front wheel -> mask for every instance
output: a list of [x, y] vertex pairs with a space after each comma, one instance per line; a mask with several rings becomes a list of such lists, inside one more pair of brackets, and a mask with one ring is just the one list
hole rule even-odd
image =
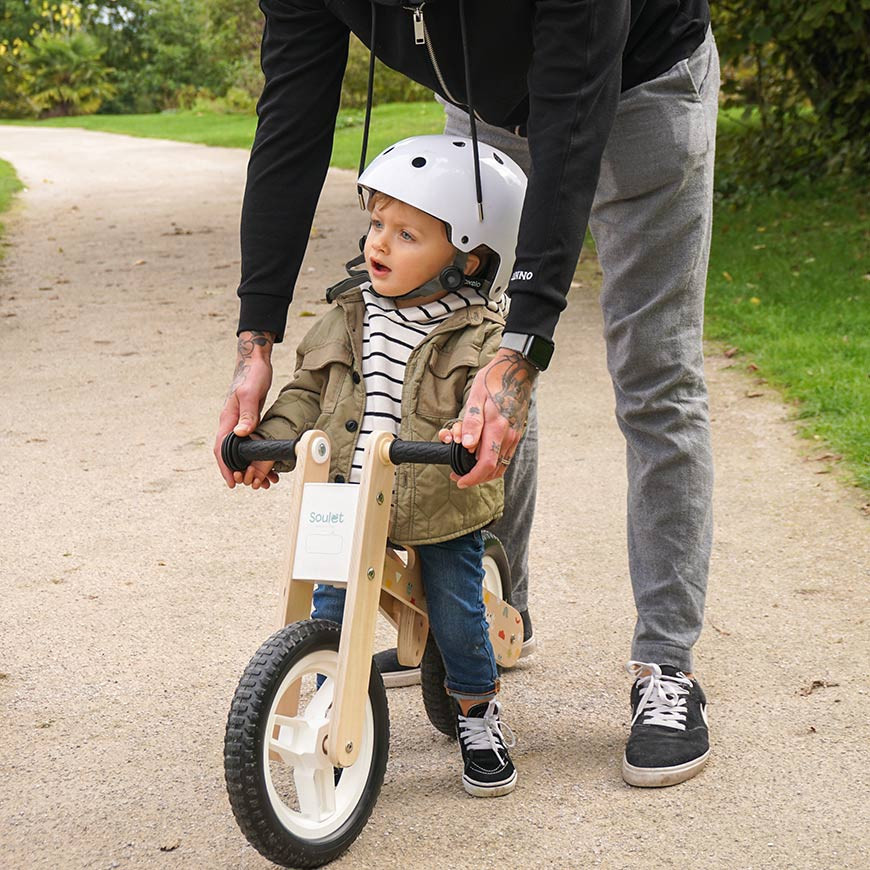
[[340, 770], [333, 767], [324, 750], [338, 668], [340, 627], [324, 620], [306, 620], [286, 626], [266, 641], [252, 658], [237, 687], [228, 717], [224, 753], [226, 782], [232, 810], [245, 837], [266, 859], [285, 867], [316, 867], [334, 860], [356, 839], [370, 816], [383, 783], [389, 747], [389, 719], [385, 690], [378, 670], [372, 665], [360, 753], [354, 765]]

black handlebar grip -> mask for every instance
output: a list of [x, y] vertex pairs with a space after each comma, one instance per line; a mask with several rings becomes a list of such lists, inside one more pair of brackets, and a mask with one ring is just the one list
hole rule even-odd
[[437, 442], [410, 442], [397, 439], [390, 443], [389, 456], [392, 463], [398, 465], [404, 463], [450, 465], [452, 470], [460, 476], [467, 474], [476, 464], [476, 457], [459, 443], [444, 444]]
[[247, 438], [241, 438], [231, 432], [225, 438], [221, 446], [221, 454], [224, 464], [233, 471], [244, 471], [252, 461], [276, 461], [295, 457], [295, 450], [298, 440], [260, 440]]

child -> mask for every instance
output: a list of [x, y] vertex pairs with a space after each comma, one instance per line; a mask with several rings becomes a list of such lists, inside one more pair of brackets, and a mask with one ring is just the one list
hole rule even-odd
[[[470, 141], [441, 135], [407, 139], [381, 153], [359, 178], [368, 195], [370, 223], [363, 251], [369, 282], [347, 280], [335, 306], [303, 339], [297, 351], [296, 374], [264, 416], [254, 437], [290, 440], [311, 427], [326, 430], [332, 442], [331, 481], [359, 483], [365, 443], [372, 430], [387, 430], [404, 439], [432, 441], [462, 431], [454, 423], [476, 372], [493, 356], [501, 341], [505, 287], [512, 266], [526, 177], [510, 158], [488, 147], [480, 150], [485, 219], [478, 216]], [[391, 542], [415, 547], [421, 563], [431, 629], [445, 662], [447, 690], [457, 702], [464, 789], [474, 796], [499, 796], [513, 791], [517, 779], [500, 723], [497, 671], [482, 603], [483, 545], [480, 529], [500, 516], [504, 494], [501, 479], [460, 491], [450, 479], [448, 467], [420, 465], [399, 468], [390, 531]], [[342, 622], [345, 590], [320, 585], [315, 592], [313, 617]], [[238, 482], [265, 488], [277, 480], [275, 471], [292, 470], [292, 463], [257, 462], [235, 477]]]

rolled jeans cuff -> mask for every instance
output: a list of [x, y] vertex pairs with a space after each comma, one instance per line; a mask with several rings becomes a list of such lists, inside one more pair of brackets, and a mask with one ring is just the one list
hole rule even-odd
[[496, 697], [500, 689], [500, 683], [498, 680], [495, 685], [484, 691], [479, 691], [465, 687], [457, 688], [450, 687], [445, 680], [445, 689], [451, 697], [457, 700], [471, 700], [488, 701]]

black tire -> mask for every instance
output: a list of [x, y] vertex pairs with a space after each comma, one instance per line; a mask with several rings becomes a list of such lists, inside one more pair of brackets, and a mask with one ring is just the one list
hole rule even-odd
[[[437, 730], [452, 739], [456, 739], [456, 705], [444, 687], [446, 672], [441, 654], [433, 635], [430, 630], [421, 663], [421, 684], [424, 707], [430, 721]], [[482, 534], [484, 543], [484, 565], [489, 583], [496, 580], [501, 589], [501, 596], [507, 603], [511, 603], [511, 579], [508, 559], [500, 540], [491, 532], [484, 530]]]
[[446, 671], [440, 651], [431, 630], [427, 638], [427, 642], [421, 662], [421, 685], [424, 708], [431, 723], [438, 731], [452, 739], [456, 739], [456, 710], [454, 702], [445, 689]]
[[[313, 690], [314, 675], [337, 666], [340, 627], [325, 620], [306, 620], [286, 626], [264, 642], [249, 663], [236, 689], [227, 721], [224, 754], [226, 781], [230, 803], [239, 827], [249, 842], [268, 860], [285, 867], [314, 868], [334, 860], [352, 844], [365, 825], [373, 809], [383, 783], [389, 747], [389, 718], [386, 695], [380, 674], [372, 664], [369, 682], [366, 728], [358, 761], [338, 776], [334, 795], [335, 811], [307, 828], [300, 824], [294, 829], [294, 812], [300, 820], [303, 815], [285, 803], [275, 783], [280, 775], [283, 784], [291, 781], [289, 764], [268, 759], [265, 741], [268, 721], [282, 683], [295, 668], [300, 682], [304, 673]], [[328, 683], [299, 709], [301, 718], [316, 704], [321, 718], [328, 717], [331, 687]]]

